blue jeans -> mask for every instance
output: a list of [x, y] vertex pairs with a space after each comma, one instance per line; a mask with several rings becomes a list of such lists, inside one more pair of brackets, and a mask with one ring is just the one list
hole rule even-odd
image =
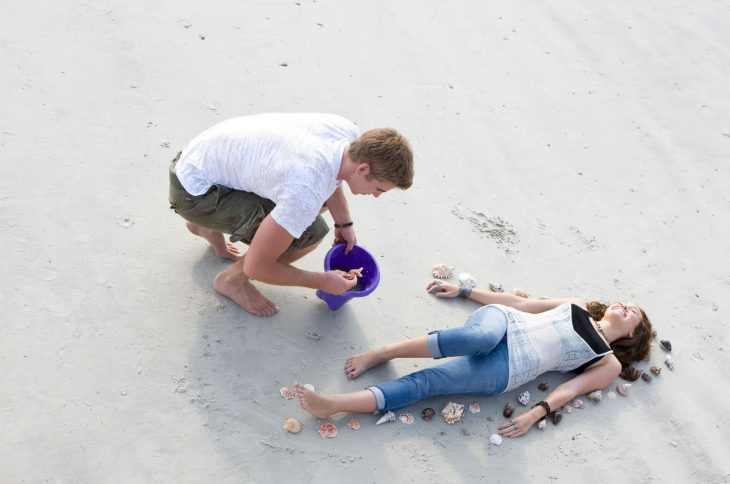
[[457, 394], [474, 394], [491, 395], [501, 393], [507, 387], [509, 374], [509, 365], [506, 333], [507, 319], [504, 313], [496, 307], [484, 306], [470, 315], [463, 327], [437, 331], [429, 333], [428, 346], [434, 358], [457, 356], [459, 357], [441, 365], [415, 372], [395, 380], [369, 387], [375, 396], [377, 403], [377, 413], [398, 409], [429, 397]]

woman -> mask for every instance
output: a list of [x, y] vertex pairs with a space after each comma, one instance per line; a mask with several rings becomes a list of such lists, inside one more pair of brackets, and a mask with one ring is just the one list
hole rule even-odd
[[457, 357], [443, 364], [353, 393], [334, 395], [316, 393], [298, 384], [294, 387], [303, 408], [320, 419], [339, 412], [364, 413], [379, 413], [400, 408], [430, 397], [455, 394], [474, 394], [491, 395], [509, 391], [535, 378], [546, 371], [577, 372], [577, 376], [563, 383], [530, 410], [515, 417], [499, 427], [501, 436], [516, 437], [527, 432], [533, 424], [578, 395], [606, 387], [619, 375], [633, 381], [640, 374], [630, 364], [648, 357], [652, 335], [651, 323], [642, 309], [633, 303], [624, 302], [608, 305], [576, 299], [532, 299], [475, 288], [471, 289], [434, 279], [426, 287], [427, 291], [441, 298], [465, 297], [485, 305], [471, 314], [463, 327], [442, 330], [356, 355], [347, 360], [344, 371], [349, 379], [356, 378], [372, 367], [395, 358]]

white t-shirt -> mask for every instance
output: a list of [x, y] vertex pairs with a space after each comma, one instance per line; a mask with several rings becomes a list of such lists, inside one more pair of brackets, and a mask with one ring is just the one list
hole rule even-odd
[[277, 204], [271, 214], [275, 221], [297, 239], [314, 220], [325, 202], [338, 186], [337, 176], [345, 147], [360, 134], [355, 124], [339, 116], [330, 114], [297, 114], [271, 113], [229, 119], [210, 128], [193, 139], [183, 150], [176, 167], [176, 173], [183, 187], [192, 195], [205, 194], [214, 183], [238, 190], [252, 192]]

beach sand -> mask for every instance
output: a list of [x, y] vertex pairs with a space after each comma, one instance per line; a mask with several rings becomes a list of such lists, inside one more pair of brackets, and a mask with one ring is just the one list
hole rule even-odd
[[[1, 337], [0, 481], [84, 483], [197, 482], [730, 482], [728, 399], [730, 342], [724, 312], [730, 299], [729, 241], [730, 127], [730, 8], [726, 2], [488, 2], [190, 2], [105, 3], [63, 0], [59, 2], [5, 3], [0, 21], [0, 161], [0, 291]], [[268, 111], [340, 113], [365, 129], [393, 125], [410, 139], [416, 153], [415, 186], [380, 197], [349, 197], [359, 243], [378, 256], [382, 279], [377, 291], [332, 313], [309, 289], [261, 286], [282, 310], [270, 320], [250, 316], [211, 288], [212, 277], [226, 265], [167, 208], [167, 163], [190, 138], [225, 118]], [[376, 416], [362, 414], [360, 431], [347, 429], [348, 414], [329, 419], [340, 428], [335, 440], [320, 439], [319, 422], [278, 392], [297, 379], [326, 392], [350, 392], [435, 363], [428, 360], [395, 361], [350, 382], [341, 370], [348, 355], [435, 329], [461, 325], [476, 304], [460, 300], [438, 300], [424, 291], [433, 264], [446, 263], [477, 278], [527, 290], [532, 295], [636, 301], [646, 309], [661, 339], [671, 339], [676, 366], [650, 383], [635, 381], [628, 396], [587, 403], [555, 425], [494, 447], [488, 439], [502, 421], [501, 408], [525, 388], [538, 398], [537, 381], [501, 396], [437, 398], [408, 407], [416, 421], [375, 426]], [[480, 403], [482, 411], [455, 425], [419, 419], [423, 407], [442, 408], [448, 401]], [[319, 271], [332, 235], [297, 267]], [[286, 417], [298, 418], [304, 429], [296, 435], [281, 431]], [[656, 344], [650, 361], [638, 366], [661, 365], [665, 354]], [[553, 388], [567, 376], [551, 374], [541, 378]]]

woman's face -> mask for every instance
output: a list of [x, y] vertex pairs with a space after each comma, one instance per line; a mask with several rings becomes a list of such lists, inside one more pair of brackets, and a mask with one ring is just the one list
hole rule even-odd
[[628, 331], [628, 336], [631, 337], [636, 326], [640, 323], [642, 316], [639, 306], [631, 302], [618, 302], [610, 305], [607, 310], [607, 313], [610, 313], [610, 318], [614, 321], [618, 323]]

